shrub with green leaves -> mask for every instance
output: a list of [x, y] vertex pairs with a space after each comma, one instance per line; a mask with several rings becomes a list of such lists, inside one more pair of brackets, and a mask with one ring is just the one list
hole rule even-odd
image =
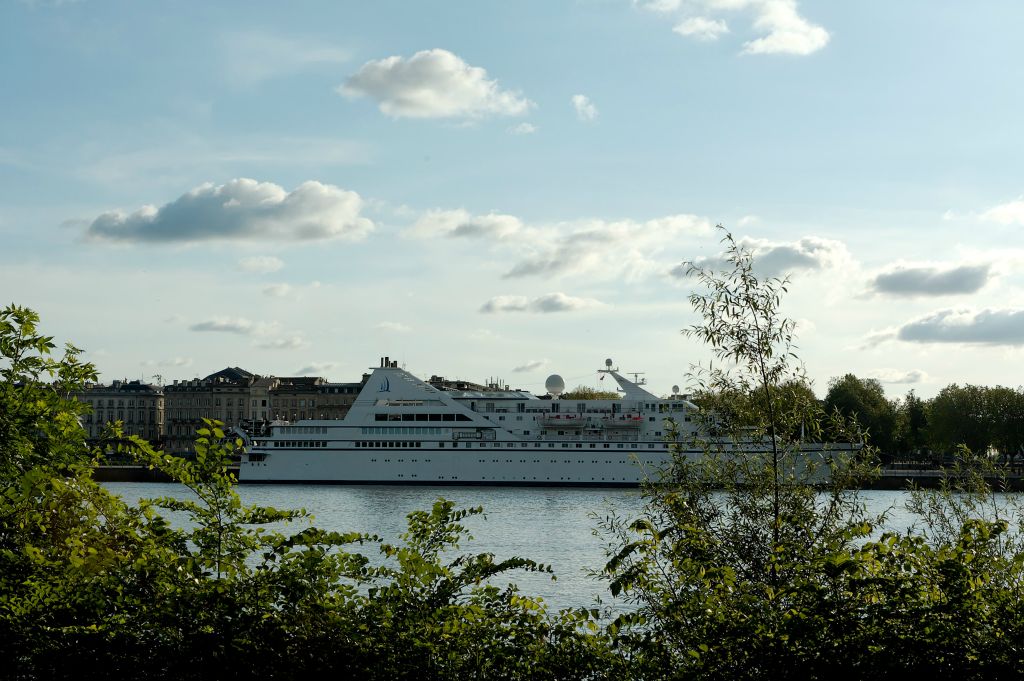
[[[69, 345], [63, 358], [51, 359], [52, 339], [38, 333], [38, 317], [28, 309], [11, 306], [0, 312], [0, 671], [0, 676], [23, 679], [94, 678], [208, 679], [231, 678], [309, 679], [329, 674], [359, 679], [593, 679], [623, 676], [621, 660], [595, 622], [597, 613], [585, 610], [549, 613], [543, 602], [494, 583], [514, 570], [550, 571], [528, 559], [457, 553], [468, 532], [463, 521], [482, 512], [439, 499], [431, 510], [410, 514], [408, 532], [394, 545], [365, 534], [326, 531], [311, 525], [305, 512], [244, 505], [228, 468], [241, 443], [226, 436], [220, 423], [208, 420], [197, 434], [194, 458], [187, 460], [165, 454], [111, 426], [97, 451], [88, 450], [79, 418], [86, 408], [70, 396], [97, 375], [93, 366], [78, 361], [78, 350]], [[127, 504], [92, 480], [93, 464], [108, 450], [163, 471], [181, 485], [182, 495]], [[359, 551], [360, 546], [380, 553], [375, 561]]]

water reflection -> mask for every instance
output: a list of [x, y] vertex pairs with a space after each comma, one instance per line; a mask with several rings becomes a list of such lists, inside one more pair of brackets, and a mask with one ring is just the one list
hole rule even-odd
[[[542, 574], [512, 573], [509, 578], [526, 594], [542, 597], [554, 608], [592, 606], [599, 597], [608, 604], [611, 600], [605, 585], [587, 574], [603, 566], [605, 540], [593, 534], [597, 524], [592, 514], [602, 516], [611, 511], [627, 517], [636, 516], [644, 505], [637, 489], [378, 486], [308, 485], [242, 485], [237, 490], [245, 503], [283, 508], [304, 508], [315, 516], [315, 524], [324, 529], [345, 532], [357, 531], [381, 536], [385, 541], [395, 542], [406, 527], [405, 516], [415, 510], [427, 510], [439, 496], [454, 500], [461, 507], [484, 506], [485, 517], [470, 518], [468, 524], [474, 539], [461, 545], [464, 552], [492, 552], [499, 559], [517, 555], [553, 566], [557, 582]], [[876, 514], [889, 509], [886, 530], [905, 531], [915, 519], [903, 507], [908, 493], [896, 491], [867, 491], [859, 493], [870, 513]], [[105, 487], [130, 502], [144, 497], [183, 496], [187, 493], [181, 485], [153, 483], [105, 483]], [[362, 549], [369, 557], [376, 549], [366, 545]]]

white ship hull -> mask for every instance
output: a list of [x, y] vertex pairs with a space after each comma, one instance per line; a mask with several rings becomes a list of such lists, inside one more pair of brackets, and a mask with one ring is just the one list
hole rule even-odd
[[[274, 425], [269, 435], [256, 437], [248, 446], [238, 473], [243, 483], [302, 483], [543, 486], [636, 486], [646, 479], [655, 479], [671, 460], [674, 447], [680, 455], [696, 460], [701, 454], [690, 445], [696, 432], [695, 406], [676, 394], [671, 398], [658, 398], [610, 368], [603, 371], [617, 381], [623, 399], [583, 400], [544, 399], [517, 391], [456, 392], [439, 390], [383, 359], [362, 389], [344, 420], [308, 420]], [[676, 437], [675, 446], [668, 443], [669, 433]], [[743, 448], [748, 454], [763, 447]]]
[[340, 449], [296, 450], [274, 454], [263, 461], [242, 461], [240, 477], [244, 483], [304, 483], [547, 486], [636, 486], [646, 477], [657, 478], [658, 471], [669, 462], [669, 453], [659, 445], [659, 450], [605, 450], [601, 447], [576, 449], [573, 442], [570, 448], [549, 450], [545, 447], [444, 450], [419, 448], [409, 449], [346, 450]]

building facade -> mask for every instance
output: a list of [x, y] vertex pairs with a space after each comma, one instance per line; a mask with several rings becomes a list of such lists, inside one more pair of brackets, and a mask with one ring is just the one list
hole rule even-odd
[[165, 397], [162, 387], [136, 381], [114, 381], [109, 385], [87, 385], [83, 391], [76, 393], [75, 397], [80, 401], [91, 406], [91, 413], [85, 415], [82, 419], [90, 445], [98, 442], [107, 424], [118, 421], [122, 422], [124, 434], [139, 436], [159, 448], [165, 436]]
[[[203, 378], [181, 381], [176, 380], [170, 385], [165, 386], [166, 421], [165, 450], [175, 454], [186, 454], [194, 452], [194, 441], [197, 430], [203, 426], [202, 418], [213, 419], [223, 422], [226, 429], [245, 425], [255, 411], [251, 405], [253, 398], [253, 386], [258, 384], [261, 377], [237, 367], [229, 367]], [[261, 394], [257, 387], [256, 395]]]

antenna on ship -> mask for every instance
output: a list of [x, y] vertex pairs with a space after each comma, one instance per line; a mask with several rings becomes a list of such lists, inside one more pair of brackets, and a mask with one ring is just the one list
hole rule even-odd
[[545, 388], [548, 393], [551, 394], [553, 399], [559, 399], [565, 388], [565, 383], [562, 377], [556, 374], [553, 374], [546, 379]]
[[646, 385], [646, 379], [640, 379], [639, 377], [645, 374], [647, 372], [625, 372], [629, 375], [632, 375], [634, 378], [634, 383], [637, 385]]

